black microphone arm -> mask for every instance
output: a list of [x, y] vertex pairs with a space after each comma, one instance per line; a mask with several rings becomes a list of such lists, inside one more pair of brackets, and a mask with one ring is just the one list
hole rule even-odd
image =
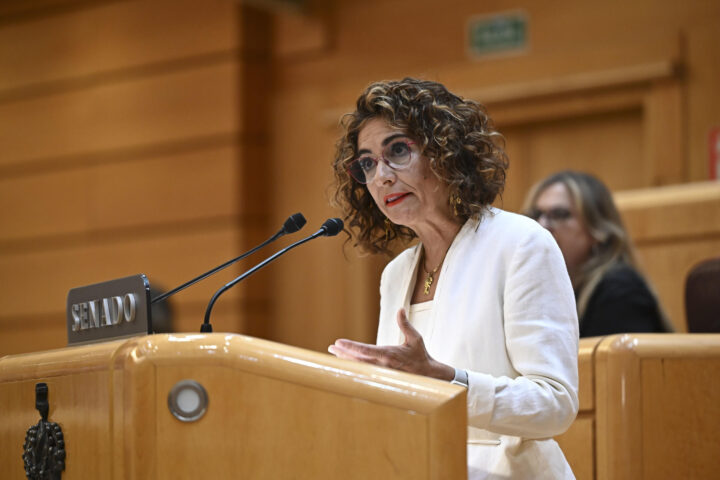
[[306, 223], [305, 217], [301, 213], [297, 213], [290, 216], [284, 223], [280, 230], [271, 237], [259, 245], [241, 255], [226, 262], [210, 270], [170, 291], [156, 297], [151, 300], [151, 304], [161, 301], [174, 294], [206, 278], [248, 256], [284, 235], [293, 233], [303, 228]]
[[201, 333], [210, 333], [213, 331], [210, 322], [210, 315], [213, 307], [219, 296], [241, 281], [288, 251], [309, 241], [321, 236], [334, 236], [343, 230], [344, 224], [342, 220], [338, 218], [331, 218], [326, 220], [318, 231], [311, 235], [282, 249], [233, 280], [222, 287], [214, 294], [209, 303], [205, 313], [204, 322], [201, 327]]

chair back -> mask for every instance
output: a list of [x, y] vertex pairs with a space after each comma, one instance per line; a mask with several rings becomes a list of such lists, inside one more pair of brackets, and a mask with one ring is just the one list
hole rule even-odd
[[715, 333], [720, 332], [720, 256], [700, 262], [691, 269], [686, 280], [685, 289], [685, 304], [688, 332], [699, 333]]

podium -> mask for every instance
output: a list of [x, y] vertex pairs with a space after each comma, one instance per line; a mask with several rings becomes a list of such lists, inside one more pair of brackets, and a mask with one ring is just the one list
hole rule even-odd
[[[36, 407], [36, 383], [48, 384], [49, 421], [59, 424], [63, 432], [66, 455], [63, 479], [318, 479], [333, 478], [368, 479], [466, 479], [466, 389], [441, 381], [340, 359], [324, 354], [241, 335], [217, 333], [150, 335], [29, 354], [7, 356], [0, 359], [0, 461], [3, 479], [26, 479], [22, 454], [27, 430], [41, 418]], [[202, 410], [192, 418], [181, 418], [170, 410], [179, 404]], [[193, 385], [199, 389], [185, 391], [178, 399], [173, 396], [181, 385]], [[206, 395], [193, 397], [196, 390]]]

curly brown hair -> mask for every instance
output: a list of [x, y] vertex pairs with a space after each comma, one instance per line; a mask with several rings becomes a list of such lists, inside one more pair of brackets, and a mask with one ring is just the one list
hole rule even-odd
[[355, 181], [348, 172], [348, 166], [357, 156], [359, 132], [369, 119], [382, 118], [390, 125], [403, 131], [420, 146], [421, 153], [429, 161], [431, 170], [440, 180], [448, 185], [449, 201], [460, 220], [465, 221], [470, 217], [481, 218], [483, 211], [503, 192], [508, 164], [503, 137], [495, 129], [484, 107], [477, 102], [454, 95], [442, 84], [410, 78], [397, 81], [383, 81], [370, 84], [358, 99], [355, 112], [344, 115], [341, 124], [345, 132], [338, 142], [333, 164], [335, 179], [334, 204], [342, 209], [348, 234], [355, 237], [355, 245], [370, 253], [390, 253], [392, 243], [398, 239], [410, 240], [416, 236], [412, 230], [403, 226], [391, 224], [386, 227], [386, 218], [374, 202], [366, 186]]

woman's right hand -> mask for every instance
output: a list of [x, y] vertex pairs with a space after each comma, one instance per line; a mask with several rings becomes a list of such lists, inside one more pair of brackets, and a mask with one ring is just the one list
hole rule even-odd
[[433, 359], [426, 350], [422, 336], [409, 322], [404, 309], [398, 310], [397, 319], [398, 325], [406, 340], [401, 345], [393, 346], [380, 346], [344, 339], [339, 339], [332, 345], [327, 348], [329, 352], [339, 358], [354, 360], [403, 371], [449, 381], [454, 378], [455, 371], [453, 367], [441, 363]]

